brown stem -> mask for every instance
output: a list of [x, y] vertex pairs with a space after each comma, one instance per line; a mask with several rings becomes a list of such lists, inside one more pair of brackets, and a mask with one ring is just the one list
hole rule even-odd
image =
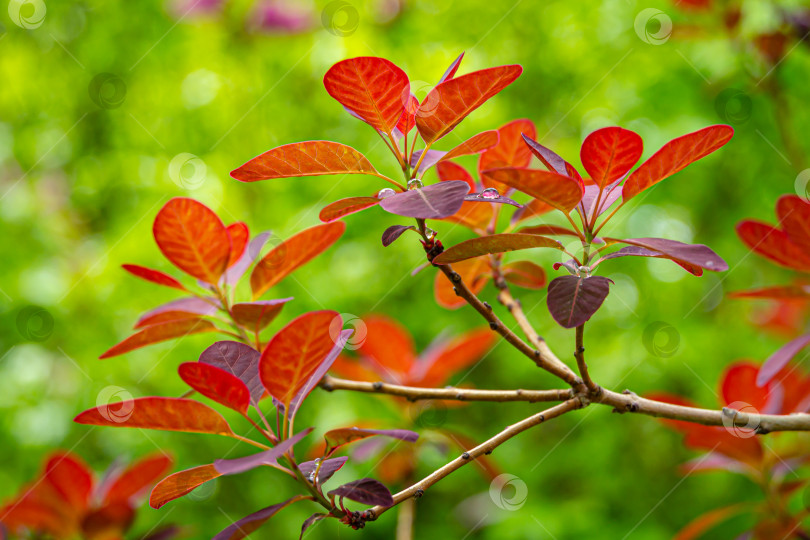
[[599, 393], [601, 389], [590, 377], [587, 365], [584, 356], [585, 349], [584, 344], [584, 323], [581, 325], [576, 327], [575, 348], [575, 356], [579, 372], [583, 380], [591, 395], [595, 395]]
[[392, 395], [406, 398], [411, 401], [437, 399], [463, 401], [503, 402], [546, 402], [563, 401], [573, 398], [572, 389], [543, 390], [487, 390], [449, 387], [441, 388], [430, 388], [412, 387], [379, 382], [364, 382], [341, 379], [326, 375], [319, 385], [326, 391], [345, 390], [367, 393], [375, 393]]

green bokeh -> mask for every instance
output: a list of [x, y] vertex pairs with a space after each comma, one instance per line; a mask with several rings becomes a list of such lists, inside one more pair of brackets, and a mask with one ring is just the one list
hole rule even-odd
[[[603, 309], [588, 328], [586, 346], [592, 373], [607, 388], [674, 391], [715, 407], [718, 374], [736, 358], [764, 359], [785, 340], [752, 327], [753, 304], [723, 298], [727, 291], [789, 281], [791, 275], [750, 254], [734, 235], [734, 225], [746, 216], [770, 220], [777, 196], [793, 192], [806, 144], [809, 51], [798, 45], [771, 74], [746, 43], [751, 36], [774, 28], [776, 8], [766, 2], [746, 2], [741, 36], [733, 41], [723, 33], [719, 12], [686, 13], [668, 3], [603, 0], [576, 2], [408, 1], [397, 16], [386, 21], [378, 2], [353, 0], [346, 9], [358, 15], [357, 27], [346, 34], [322, 24], [325, 1], [295, 3], [312, 16], [313, 30], [292, 35], [251, 31], [252, 3], [240, 0], [204, 17], [156, 2], [49, 2], [41, 26], [24, 30], [5, 13], [0, 16], [0, 430], [0, 500], [35, 475], [46, 452], [58, 447], [76, 450], [99, 472], [117, 458], [130, 459], [158, 449], [173, 454], [176, 470], [251, 451], [215, 437], [86, 427], [71, 423], [76, 413], [95, 405], [100, 393], [178, 396], [185, 390], [175, 370], [212, 342], [210, 336], [192, 337], [99, 362], [98, 355], [128, 334], [138, 314], [177, 296], [126, 275], [120, 264], [136, 263], [171, 271], [151, 237], [151, 224], [159, 207], [172, 196], [191, 196], [213, 207], [226, 221], [245, 220], [253, 231], [270, 229], [281, 239], [318, 222], [319, 208], [340, 197], [373, 193], [385, 185], [373, 177], [327, 177], [240, 184], [228, 172], [276, 144], [311, 139], [339, 140], [363, 151], [382, 173], [397, 174], [397, 166], [371, 129], [347, 115], [322, 87], [322, 75], [338, 59], [364, 55], [384, 56], [404, 68], [418, 89], [434, 83], [459, 52], [466, 51], [461, 73], [501, 64], [521, 63], [525, 71], [518, 81], [460, 125], [440, 148], [522, 116], [537, 123], [540, 140], [579, 166], [578, 147], [588, 132], [610, 124], [632, 128], [644, 137], [646, 157], [672, 137], [715, 123], [733, 123], [737, 133], [730, 144], [623, 209], [609, 235], [657, 236], [710, 245], [730, 263], [730, 272], [695, 278], [668, 261], [619, 259], [599, 271], [617, 282]], [[518, 513], [498, 509], [487, 495], [489, 483], [472, 464], [435, 486], [417, 504], [418, 538], [665, 539], [703, 511], [760, 495], [754, 484], [727, 474], [694, 475], [682, 482], [676, 466], [693, 456], [674, 435], [650, 418], [616, 415], [594, 406], [526, 433], [494, 452], [494, 464], [527, 484], [528, 497]], [[443, 331], [458, 333], [482, 324], [472, 309], [449, 312], [434, 305], [432, 271], [408, 275], [424, 256], [413, 236], [383, 250], [378, 239], [385, 227], [402, 221], [378, 209], [347, 218], [347, 232], [339, 244], [265, 297], [295, 297], [276, 326], [305, 311], [324, 308], [352, 314], [385, 313], [409, 327], [421, 349]], [[217, 481], [215, 492], [140, 512], [132, 538], [161, 522], [187, 525], [193, 538], [208, 538], [235, 519], [295, 493], [294, 482], [264, 470]], [[321, 429], [369, 419], [397, 423], [396, 409], [376, 397], [315, 392], [299, 419]], [[501, 344], [463, 380], [480, 388], [549, 387], [556, 382]], [[473, 405], [448, 411], [446, 425], [480, 441], [539, 408], [518, 403]], [[573, 333], [557, 327], [547, 313], [543, 290], [520, 293], [528, 315], [562, 358], [573, 360]], [[306, 538], [392, 538], [396, 519], [393, 511], [357, 534], [330, 520], [313, 528]], [[644, 347], [643, 330], [657, 320], [675, 327], [680, 339], [676, 354], [662, 359]], [[633, 28], [639, 12], [657, 7], [675, 23], [671, 37], [656, 45]], [[301, 503], [286, 510], [254, 537], [293, 538], [313, 508]], [[470, 234], [445, 223], [435, 225], [446, 246]], [[372, 462], [347, 466], [339, 478], [374, 474]], [[447, 456], [426, 452], [419, 474], [445, 462]], [[799, 153], [787, 151], [779, 127], [797, 142]], [[44, 310], [32, 319], [19, 315], [30, 305]], [[728, 538], [746, 526], [744, 520], [729, 525]], [[549, 272], [556, 256], [537, 255]], [[197, 156], [177, 174], [184, 153]], [[495, 304], [492, 286], [481, 294]]]

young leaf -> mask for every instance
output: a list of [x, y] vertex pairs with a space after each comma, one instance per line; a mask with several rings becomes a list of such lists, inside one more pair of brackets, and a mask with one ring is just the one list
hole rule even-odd
[[764, 386], [776, 376], [799, 352], [810, 344], [810, 335], [804, 335], [792, 340], [773, 353], [765, 362], [760, 369], [756, 379], [757, 385]]
[[473, 178], [465, 168], [453, 162], [445, 161], [440, 161], [437, 165], [437, 174], [440, 181], [460, 180], [465, 182], [469, 185], [469, 189], [468, 193], [472, 193], [478, 189]]
[[318, 484], [322, 485], [330, 479], [346, 462], [349, 458], [344, 456], [330, 459], [309, 461], [299, 464], [299, 469], [306, 479], [314, 474], [320, 462], [320, 469], [318, 472]]
[[289, 451], [298, 442], [312, 431], [312, 428], [308, 428], [287, 439], [280, 442], [272, 448], [258, 453], [240, 458], [232, 459], [217, 459], [214, 464], [215, 469], [223, 475], [232, 475], [241, 473], [252, 469], [262, 465], [271, 465], [276, 464], [278, 459]]
[[546, 283], [546, 275], [542, 267], [530, 261], [515, 261], [502, 266], [502, 273], [507, 281], [521, 287], [531, 289], [540, 289], [544, 287]]
[[252, 182], [269, 179], [342, 174], [367, 174], [377, 176], [377, 172], [366, 157], [352, 147], [331, 141], [306, 141], [281, 146], [270, 150], [250, 160], [230, 173], [233, 178], [243, 182]]
[[412, 431], [399, 429], [388, 430], [363, 429], [355, 427], [330, 430], [323, 435], [327, 446], [324, 455], [329, 456], [339, 447], [356, 441], [375, 436], [384, 436], [409, 442], [414, 442], [419, 438], [418, 434]]
[[231, 249], [231, 241], [225, 226], [216, 214], [206, 206], [192, 199], [186, 198], [173, 198], [158, 212], [153, 227], [153, 234], [162, 253], [177, 267], [190, 275], [207, 283], [216, 284], [228, 265]]
[[562, 249], [560, 242], [543, 236], [515, 233], [505, 233], [470, 239], [449, 248], [432, 260], [433, 264], [449, 264], [484, 255], [543, 247]]
[[306, 496], [298, 495], [284, 502], [264, 508], [237, 521], [227, 527], [215, 536], [212, 540], [240, 540], [247, 537], [262, 526], [268, 520], [281, 510], [293, 503], [307, 498]]
[[299, 267], [313, 259], [327, 249], [338, 240], [345, 230], [345, 224], [341, 222], [335, 222], [315, 226], [304, 230], [279, 244], [257, 263], [251, 275], [250, 282], [254, 300], [261, 295]]
[[74, 421], [80, 424], [114, 427], [121, 427], [214, 434], [232, 437], [233, 433], [223, 417], [213, 409], [197, 401], [181, 398], [143, 397], [100, 406], [86, 410], [78, 415]]
[[752, 220], [744, 220], [737, 225], [736, 230], [739, 237], [749, 248], [779, 265], [793, 269], [806, 272], [810, 271], [810, 255], [793, 243], [784, 231], [767, 224]]
[[639, 247], [656, 252], [671, 260], [688, 267], [695, 267], [717, 272], [729, 270], [727, 263], [709, 248], [701, 244], [687, 244], [672, 240], [656, 238], [618, 239], [604, 238], [608, 242], [619, 242]]
[[415, 127], [415, 113], [419, 106], [419, 100], [411, 93], [405, 103], [405, 109], [397, 123], [395, 133], [398, 129], [400, 135], [403, 137], [407, 136], [410, 131]]
[[555, 172], [561, 175], [568, 176], [571, 166], [562, 158], [551, 150], [540, 144], [531, 137], [523, 133], [522, 138], [529, 149], [547, 168], [551, 172]]
[[440, 79], [439, 84], [454, 77], [457, 71], [464, 56], [464, 52], [462, 52], [451, 64], [444, 73]]
[[448, 133], [469, 114], [514, 81], [522, 72], [522, 67], [515, 65], [485, 69], [447, 80], [436, 86], [424, 99], [416, 113], [416, 126], [425, 143], [431, 144]]
[[302, 403], [309, 394], [327, 373], [353, 333], [354, 329], [337, 330], [342, 326], [343, 320], [339, 318], [333, 319], [330, 325], [330, 334], [334, 341], [334, 345], [323, 360], [309, 376], [304, 385], [296, 394], [289, 406], [289, 417], [293, 419]]
[[407, 329], [398, 322], [387, 317], [371, 315], [363, 319], [367, 331], [365, 340], [361, 342], [357, 352], [370, 360], [370, 365], [379, 371], [401, 380], [405, 378], [410, 370], [416, 358], [415, 348], [410, 334]]
[[513, 225], [531, 218], [541, 216], [555, 209], [554, 208], [542, 200], [533, 198], [521, 208], [517, 209], [510, 220], [510, 224]]
[[[763, 413], [768, 412], [769, 403], [775, 397], [780, 398], [769, 383], [761, 386], [757, 385], [757, 379], [760, 367], [748, 361], [739, 361], [728, 366], [721, 377], [720, 394], [724, 405], [729, 406], [737, 402], [742, 402]], [[777, 399], [778, 403], [777, 409], [781, 408], [781, 399]]]
[[191, 334], [220, 331], [217, 327], [207, 320], [197, 319], [181, 319], [152, 325], [129, 337], [102, 354], [99, 358], [104, 359], [120, 355], [145, 346], [175, 338], [183, 337]]
[[270, 236], [270, 232], [262, 232], [250, 241], [247, 248], [240, 259], [232, 266], [226, 270], [225, 275], [222, 280], [223, 284], [236, 284], [259, 255]]
[[432, 345], [420, 360], [415, 371], [412, 376], [413, 381], [419, 386], [432, 387], [438, 387], [444, 384], [451, 376], [483, 358], [491, 349], [497, 339], [491, 329], [487, 328], [468, 332], [447, 342]]
[[782, 227], [788, 238], [793, 244], [797, 246], [805, 253], [810, 253], [810, 204], [801, 197], [794, 195], [787, 195], [779, 198], [776, 207], [776, 213]]
[[189, 493], [201, 485], [222, 475], [215, 468], [213, 464], [209, 464], [196, 467], [175, 473], [163, 479], [155, 486], [150, 495], [149, 503], [152, 508], [158, 509], [167, 503]]
[[219, 302], [216, 298], [210, 297], [205, 299], [198, 297], [186, 297], [164, 304], [145, 313], [138, 319], [134, 327], [137, 329], [155, 324], [184, 319], [200, 319], [200, 316], [209, 316], [216, 313]]
[[332, 66], [324, 76], [324, 85], [328, 93], [340, 103], [373, 127], [385, 133], [391, 132], [402, 115], [405, 104], [410, 95], [410, 84], [404, 71], [387, 59], [374, 57], [358, 57], [341, 61]]
[[405, 231], [409, 230], [415, 230], [415, 226], [393, 225], [385, 230], [382, 236], [382, 244], [385, 248], [398, 239]]
[[177, 279], [163, 272], [137, 265], [129, 264], [125, 264], [121, 267], [128, 272], [147, 281], [157, 284], [185, 291], [186, 289]]
[[393, 506], [394, 502], [393, 498], [388, 488], [378, 481], [370, 478], [364, 478], [342, 485], [335, 489], [328, 492], [329, 497], [338, 496], [343, 497], [365, 504], [370, 505]]
[[600, 276], [583, 277], [570, 275], [558, 277], [550, 282], [548, 288], [547, 303], [550, 313], [557, 323], [566, 328], [573, 328], [579, 326], [588, 320], [601, 306], [609, 291], [609, 284], [613, 282], [607, 278]]
[[469, 188], [465, 182], [459, 181], [448, 181], [430, 185], [423, 188], [413, 189], [384, 198], [381, 202], [381, 207], [388, 212], [396, 215], [426, 219], [441, 219], [452, 215], [459, 211]]
[[338, 200], [324, 207], [319, 214], [319, 219], [325, 223], [337, 220], [347, 215], [353, 214], [379, 204], [380, 200], [376, 197], [351, 197]]
[[142, 459], [131, 465], [120, 474], [111, 484], [103, 498], [102, 504], [121, 503], [129, 504], [131, 500], [139, 495], [163, 476], [171, 466], [173, 460], [161, 453], [156, 453]]
[[503, 193], [507, 193], [508, 187], [481, 175], [482, 171], [490, 169], [509, 167], [521, 168], [529, 165], [532, 155], [531, 151], [523, 141], [522, 136], [525, 132], [530, 137], [536, 137], [536, 128], [533, 122], [527, 119], [517, 119], [498, 128], [499, 140], [498, 144], [481, 154], [478, 163], [479, 176], [483, 179], [484, 187], [494, 187]]
[[244, 254], [248, 244], [249, 238], [249, 230], [246, 224], [242, 222], [236, 222], [226, 227], [226, 231], [227, 231], [231, 241], [231, 250], [227, 267], [230, 268], [239, 261]]
[[587, 136], [582, 146], [580, 155], [583, 166], [601, 192], [609, 184], [622, 178], [641, 158], [643, 151], [643, 141], [639, 135], [629, 130], [618, 127], [607, 127], [593, 132]]
[[261, 353], [249, 346], [239, 342], [229, 341], [219, 341], [204, 350], [199, 359], [201, 363], [208, 364], [229, 372], [240, 379], [248, 388], [252, 404], [257, 404], [265, 394], [265, 390], [261, 383], [258, 366]]
[[710, 154], [724, 145], [730, 140], [734, 132], [733, 128], [727, 125], [714, 125], [677, 138], [667, 143], [637, 169], [630, 174], [623, 186], [623, 201], [628, 201], [642, 191], [678, 172], [690, 164]]
[[231, 314], [234, 320], [252, 333], [257, 333], [273, 321], [281, 311], [285, 304], [294, 299], [291, 297], [281, 299], [234, 304], [231, 308]]
[[274, 336], [263, 351], [259, 365], [260, 378], [266, 390], [274, 397], [288, 408], [293, 398], [305, 385], [310, 377], [334, 348], [338, 335], [332, 336], [330, 325], [336, 320], [340, 320], [340, 315], [333, 311], [315, 311], [300, 316], [292, 321]]
[[[599, 186], [593, 184], [585, 186], [581, 205], [587, 220], [592, 220], [594, 215], [599, 216], [603, 213], [617, 200], [621, 197], [622, 191], [622, 187], [618, 185], [619, 181], [606, 185], [603, 191]], [[597, 212], [596, 208], [597, 199], [599, 202], [599, 208]]]
[[496, 182], [515, 188], [564, 212], [568, 213], [580, 202], [584, 193], [584, 188], [578, 180], [562, 175], [550, 172], [532, 169], [518, 168], [490, 169], [483, 172], [484, 177]]
[[239, 378], [227, 371], [209, 364], [198, 362], [187, 362], [180, 365], [178, 371], [181, 378], [192, 388], [203, 395], [246, 416], [250, 401], [250, 394], [246, 385]]
[[481, 153], [485, 153], [492, 149], [498, 145], [499, 139], [499, 135], [498, 131], [492, 130], [479, 133], [447, 152], [439, 161], [446, 161], [457, 157]]

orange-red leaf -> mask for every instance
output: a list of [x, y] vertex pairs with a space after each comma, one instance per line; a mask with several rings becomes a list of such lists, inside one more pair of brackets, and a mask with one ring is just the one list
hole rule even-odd
[[228, 265], [231, 248], [231, 241], [225, 226], [216, 214], [206, 206], [190, 198], [173, 198], [157, 214], [153, 228], [154, 237], [161, 251], [175, 266], [194, 277], [211, 284], [216, 284]]
[[268, 151], [250, 160], [230, 173], [232, 177], [242, 182], [251, 182], [269, 179], [337, 174], [378, 174], [366, 157], [356, 150], [346, 145], [328, 141], [306, 141], [281, 146]]
[[752, 220], [745, 220], [737, 225], [736, 230], [740, 238], [749, 248], [779, 265], [801, 271], [810, 271], [810, 256], [802, 249], [791, 241], [787, 234], [782, 230], [767, 224]]
[[147, 327], [117, 344], [101, 355], [100, 360], [120, 355], [148, 345], [192, 334], [218, 331], [218, 328], [209, 321], [201, 319], [182, 319], [155, 324]]
[[251, 275], [250, 282], [254, 299], [260, 296], [270, 288], [278, 283], [285, 277], [301, 266], [320, 254], [338, 240], [345, 230], [345, 224], [341, 222], [333, 222], [312, 227], [300, 232], [277, 246], [258, 262]]
[[430, 144], [446, 135], [469, 114], [514, 81], [522, 72], [522, 67], [518, 65], [510, 65], [491, 68], [478, 71], [445, 81], [435, 87], [424, 99], [416, 114], [416, 126], [424, 141]]
[[673, 540], [695, 540], [702, 537], [708, 531], [718, 524], [728, 519], [732, 516], [745, 510], [747, 504], [739, 504], [712, 510], [703, 514], [688, 524], [687, 526], [680, 530]]
[[597, 185], [602, 189], [609, 184], [623, 177], [638, 161], [641, 157], [643, 152], [643, 142], [640, 136], [634, 132], [618, 127], [608, 127], [594, 131], [588, 135], [583, 143], [580, 154], [583, 165], [593, 181]]
[[130, 273], [147, 281], [157, 284], [185, 291], [186, 289], [177, 279], [163, 272], [138, 265], [129, 264], [125, 264], [121, 267]]
[[730, 140], [734, 132], [730, 126], [724, 125], [714, 125], [677, 138], [667, 143], [637, 169], [630, 174], [623, 186], [622, 199], [626, 202], [639, 193], [666, 178], [678, 172], [690, 164], [710, 154], [724, 145]]
[[463, 167], [453, 162], [445, 161], [438, 161], [436, 170], [440, 181], [444, 181], [461, 180], [466, 182], [470, 187], [469, 193], [475, 192], [478, 189], [471, 174]]
[[433, 356], [423, 360], [429, 366], [418, 384], [427, 387], [438, 387], [446, 383], [447, 379], [459, 371], [480, 360], [488, 352], [495, 342], [496, 337], [490, 328], [473, 331], [452, 340], [436, 351]]
[[[757, 378], [760, 368], [751, 362], [741, 361], [727, 367], [721, 379], [721, 395], [724, 405], [730, 405], [736, 402], [752, 406], [757, 412], [764, 413], [769, 400], [771, 388], [769, 384], [761, 387], [757, 385]], [[749, 410], [745, 412], [753, 412]]]
[[231, 309], [231, 315], [235, 321], [253, 333], [257, 333], [273, 321], [287, 302], [294, 298], [290, 297], [289, 298], [265, 301], [260, 301], [234, 304]]
[[259, 364], [259, 372], [262, 383], [268, 392], [287, 407], [295, 396], [305, 385], [308, 380], [335, 346], [337, 337], [331, 335], [330, 327], [340, 316], [337, 312], [325, 310], [307, 313], [296, 318], [278, 332], [271, 340], [263, 351]]
[[250, 403], [250, 396], [248, 388], [243, 381], [229, 372], [212, 365], [200, 362], [187, 362], [180, 365], [178, 371], [181, 378], [192, 388], [203, 395], [242, 414], [246, 414]]
[[387, 59], [374, 57], [358, 57], [341, 61], [332, 66], [324, 76], [324, 85], [328, 93], [345, 107], [349, 109], [373, 127], [387, 133], [391, 132], [402, 115], [406, 103], [410, 96], [410, 83], [404, 71]]
[[[533, 139], [537, 137], [536, 128], [533, 122], [527, 119], [517, 119], [498, 128], [499, 140], [498, 144], [481, 154], [478, 164], [479, 175], [483, 170], [508, 167], [527, 167], [531, 160], [532, 152], [523, 140], [522, 135], [525, 134]], [[507, 190], [504, 185], [493, 181], [489, 178], [481, 176], [485, 187], [494, 187], [504, 194]]]
[[164, 475], [171, 466], [172, 460], [163, 453], [155, 453], [132, 464], [126, 469], [112, 482], [103, 499], [103, 504], [122, 502], [127, 503], [134, 497], [138, 495]]
[[223, 417], [215, 410], [200, 402], [182, 398], [144, 397], [103, 405], [89, 409], [79, 414], [74, 421], [80, 424], [114, 427], [122, 427], [215, 434], [232, 437], [233, 432]]
[[363, 210], [379, 204], [380, 200], [376, 197], [351, 197], [338, 200], [324, 207], [319, 214], [320, 221], [329, 222], [334, 221], [343, 217]]
[[533, 198], [522, 207], [516, 210], [509, 222], [513, 225], [525, 220], [541, 216], [553, 210], [555, 208], [541, 200]]
[[196, 467], [175, 473], [165, 478], [155, 486], [150, 495], [150, 506], [156, 509], [160, 508], [168, 502], [183, 496], [187, 494], [204, 483], [219, 477], [221, 475], [215, 468], [213, 464], [210, 464]]
[[781, 197], [777, 202], [776, 209], [776, 213], [782, 227], [790, 241], [801, 249], [806, 253], [810, 253], [810, 204], [804, 199], [795, 195], [786, 195]]
[[404, 137], [415, 127], [415, 113], [419, 106], [419, 100], [411, 93], [405, 105], [405, 109], [396, 126], [396, 127]]
[[62, 504], [68, 506], [76, 513], [81, 513], [87, 508], [94, 483], [92, 473], [85, 463], [77, 456], [68, 452], [59, 452], [52, 455], [48, 460], [45, 467], [44, 480], [54, 490], [62, 500]]
[[387, 378], [402, 381], [410, 370], [416, 358], [416, 354], [412, 338], [408, 330], [396, 321], [384, 316], [376, 315], [370, 315], [361, 319], [366, 331], [365, 336], [357, 350], [358, 353], [368, 358], [379, 373], [383, 374]]
[[484, 171], [484, 177], [517, 189], [545, 203], [566, 213], [571, 211], [580, 201], [584, 193], [584, 188], [578, 180], [552, 172], [533, 169], [517, 168], [502, 168]]
[[231, 240], [231, 249], [228, 264], [229, 268], [235, 264], [243, 255], [249, 240], [249, 230], [247, 225], [242, 222], [236, 222], [227, 226], [226, 229]]
[[449, 248], [433, 259], [433, 264], [448, 264], [484, 255], [536, 248], [545, 247], [557, 249], [562, 249], [559, 241], [541, 236], [517, 233], [507, 233], [505, 234], [498, 234], [466, 240]]
[[457, 157], [485, 152], [498, 144], [499, 138], [498, 132], [494, 130], [489, 130], [478, 134], [465, 141], [451, 150], [441, 157], [439, 161], [446, 161]]
[[[463, 281], [474, 294], [479, 293], [483, 288], [491, 277], [489, 270], [488, 257], [479, 257], [454, 263], [453, 267], [454, 271], [460, 275]], [[437, 272], [434, 283], [434, 295], [438, 304], [443, 307], [449, 309], [457, 309], [466, 304], [466, 301], [458, 296], [453, 290], [454, 286], [452, 282], [441, 272]]]
[[503, 266], [502, 273], [507, 281], [521, 287], [531, 289], [540, 289], [544, 287], [547, 281], [545, 272], [542, 267], [530, 261], [514, 261]]

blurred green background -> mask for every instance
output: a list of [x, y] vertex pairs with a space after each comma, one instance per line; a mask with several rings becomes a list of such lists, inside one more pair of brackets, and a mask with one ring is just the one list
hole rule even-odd
[[[748, 252], [735, 236], [734, 225], [747, 216], [773, 221], [773, 203], [780, 194], [806, 191], [809, 49], [794, 38], [801, 25], [785, 29], [785, 15], [801, 9], [801, 2], [714, 3], [701, 10], [665, 2], [625, 0], [547, 1], [305, 1], [259, 5], [246, 1], [16, 2], [0, 16], [0, 461], [0, 499], [5, 500], [38, 472], [42, 458], [53, 448], [74, 449], [100, 472], [116, 459], [131, 459], [159, 449], [173, 455], [177, 470], [251, 452], [219, 437], [79, 426], [71, 423], [75, 414], [111, 396], [180, 395], [185, 389], [175, 370], [180, 362], [192, 360], [214, 339], [209, 334], [162, 344], [102, 362], [96, 357], [128, 334], [138, 314], [175, 297], [172, 292], [129, 277], [119, 266], [131, 262], [172, 271], [152, 240], [151, 224], [159, 207], [173, 196], [191, 196], [213, 207], [226, 221], [245, 220], [254, 232], [270, 229], [282, 239], [317, 222], [320, 207], [343, 196], [370, 194], [385, 186], [378, 178], [355, 176], [335, 185], [335, 176], [240, 184], [228, 172], [252, 157], [279, 144], [310, 139], [338, 140], [363, 151], [381, 171], [397, 177], [397, 166], [370, 128], [347, 115], [322, 87], [322, 76], [333, 62], [352, 56], [383, 56], [405, 68], [420, 99], [460, 52], [466, 51], [460, 73], [502, 64], [521, 63], [525, 70], [519, 80], [461, 124], [439, 149], [520, 116], [536, 121], [539, 140], [579, 166], [578, 147], [590, 130], [613, 124], [636, 130], [645, 140], [645, 158], [672, 137], [715, 123], [732, 123], [737, 133], [729, 145], [656, 188], [643, 202], [629, 205], [605, 232], [611, 235], [657, 236], [710, 245], [730, 263], [730, 272], [695, 278], [666, 260], [621, 259], [599, 270], [617, 283], [585, 336], [592, 375], [608, 388], [676, 392], [715, 407], [718, 375], [735, 358], [763, 360], [786, 339], [751, 326], [759, 305], [723, 298], [728, 291], [790, 281], [791, 276]], [[682, 482], [676, 466], [694, 455], [653, 418], [612, 415], [608, 408], [594, 407], [527, 432], [496, 451], [492, 462], [527, 485], [525, 505], [515, 513], [498, 508], [487, 494], [490, 482], [472, 464], [431, 489], [417, 504], [417, 538], [665, 539], [704, 511], [745, 499], [758, 500], [758, 488], [744, 479], [726, 474], [693, 475]], [[324, 307], [351, 314], [386, 313], [410, 328], [421, 351], [442, 331], [458, 333], [482, 324], [471, 308], [450, 312], [434, 305], [432, 271], [408, 275], [425, 257], [413, 236], [382, 249], [381, 230], [401, 221], [378, 208], [346, 219], [348, 230], [338, 245], [264, 297], [295, 297], [274, 327], [303, 312]], [[246, 514], [290, 496], [297, 486], [281, 474], [259, 470], [221, 480], [160, 510], [142, 509], [130, 536], [136, 539], [160, 522], [186, 525], [192, 538], [206, 538]], [[363, 419], [390, 426], [410, 423], [385, 398], [315, 392], [298, 423], [326, 429]], [[498, 346], [471, 372], [455, 377], [482, 388], [549, 387], [558, 385], [508, 347]], [[480, 441], [538, 409], [537, 404], [477, 404], [447, 411], [421, 426], [440, 424]], [[544, 290], [519, 292], [530, 317], [562, 358], [573, 361], [573, 334], [554, 325], [545, 307]], [[329, 520], [313, 528], [306, 538], [392, 538], [397, 516], [392, 511], [360, 533]], [[253, 537], [295, 538], [313, 508], [301, 503], [285, 510]], [[645, 346], [644, 331], [657, 320], [674, 327], [678, 341]], [[777, 58], [763, 54], [757, 36], [778, 31], [787, 35]], [[417, 468], [421, 477], [448, 457], [427, 448]], [[373, 460], [345, 467], [340, 479], [375, 474]], [[445, 245], [470, 237], [463, 229], [436, 223]], [[732, 538], [748, 524], [742, 517], [722, 531]], [[550, 274], [555, 255], [536, 254]], [[742, 11], [732, 31], [727, 24], [737, 5]], [[481, 294], [495, 305], [492, 285]]]

